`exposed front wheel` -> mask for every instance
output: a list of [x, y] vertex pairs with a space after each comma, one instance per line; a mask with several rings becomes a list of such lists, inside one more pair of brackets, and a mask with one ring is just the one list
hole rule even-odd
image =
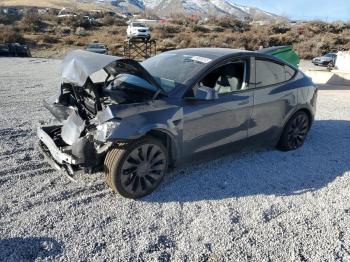
[[106, 179], [109, 186], [115, 191], [127, 198], [139, 198], [149, 194], [157, 188], [163, 178], [167, 168], [168, 160], [167, 150], [161, 142], [151, 137], [146, 137], [125, 146], [125, 148], [117, 148], [113, 149], [106, 155], [105, 164]]
[[295, 114], [288, 122], [283, 132], [279, 142], [278, 147], [282, 150], [286, 151], [290, 150], [294, 150], [302, 146], [305, 140], [310, 127], [310, 120], [308, 116], [305, 112], [301, 111]]

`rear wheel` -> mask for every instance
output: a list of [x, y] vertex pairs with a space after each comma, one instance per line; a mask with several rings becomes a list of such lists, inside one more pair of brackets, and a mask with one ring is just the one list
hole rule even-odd
[[114, 191], [128, 198], [138, 198], [149, 194], [156, 189], [162, 180], [167, 169], [168, 161], [167, 150], [161, 142], [151, 137], [147, 137], [127, 145], [123, 148], [114, 148], [106, 155], [105, 164], [105, 168], [107, 183]]
[[283, 132], [279, 142], [278, 147], [282, 150], [286, 151], [290, 150], [294, 150], [302, 146], [305, 140], [310, 127], [310, 120], [308, 116], [305, 112], [301, 111], [295, 114], [288, 122]]

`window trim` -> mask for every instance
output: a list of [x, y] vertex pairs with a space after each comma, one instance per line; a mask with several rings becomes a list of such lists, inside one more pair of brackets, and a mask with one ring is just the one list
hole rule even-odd
[[[294, 80], [298, 73], [298, 69], [297, 71], [294, 67], [288, 65], [285, 63], [271, 59], [263, 57], [254, 57], [254, 67], [255, 73], [254, 71], [255, 79], [255, 83], [250, 83], [248, 84], [248, 89], [250, 90], [267, 88], [275, 86], [284, 84], [290, 81]], [[268, 62], [270, 62], [281, 65], [285, 67], [287, 66], [293, 69], [294, 71], [294, 75], [288, 80], [274, 84], [266, 85], [267, 86], [256, 87], [257, 82], [256, 73], [257, 72], [256, 65], [256, 61], [258, 60]], [[250, 88], [249, 87], [249, 86], [254, 85], [254, 87]]]
[[204, 73], [203, 74], [195, 84], [191, 85], [192, 86], [185, 91], [181, 99], [183, 99], [181, 100], [188, 99], [185, 94], [189, 91], [188, 90], [192, 89], [197, 85], [198, 85], [201, 80], [209, 74], [215, 70], [219, 68], [227, 65], [232, 63], [243, 62], [244, 62], [245, 65], [244, 76], [243, 75], [244, 80], [242, 84], [245, 83], [247, 88], [239, 90], [221, 94], [218, 94], [219, 98], [222, 97], [233, 94], [237, 93], [241, 93], [252, 90], [249, 88], [250, 82], [250, 76], [252, 73], [250, 69], [251, 69], [251, 57], [249, 56], [244, 56], [246, 57], [242, 57], [230, 58], [225, 60], [212, 67]]

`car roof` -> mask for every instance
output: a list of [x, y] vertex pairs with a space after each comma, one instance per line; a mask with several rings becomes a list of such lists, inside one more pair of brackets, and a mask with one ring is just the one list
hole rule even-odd
[[225, 48], [188, 48], [184, 49], [178, 49], [165, 52], [168, 54], [177, 54], [182, 55], [199, 56], [206, 57], [211, 59], [215, 59], [231, 55], [246, 54], [253, 54], [254, 52], [246, 50], [235, 49]]
[[282, 49], [291, 48], [291, 46], [286, 45], [284, 46], [275, 46], [261, 49], [256, 52], [260, 53], [268, 53], [280, 50]]

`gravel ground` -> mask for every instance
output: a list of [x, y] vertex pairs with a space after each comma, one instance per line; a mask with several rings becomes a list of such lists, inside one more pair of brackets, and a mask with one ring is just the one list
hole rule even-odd
[[35, 147], [36, 141], [35, 129], [42, 120], [53, 121], [41, 104], [42, 99], [56, 93], [59, 82], [58, 72], [59, 60], [31, 59], [4, 59], [0, 60], [0, 181], [0, 260], [9, 261], [206, 261], [350, 261], [350, 131], [350, 114], [349, 97], [320, 93], [316, 120], [304, 147], [296, 151], [285, 153], [270, 149], [234, 154], [209, 162], [189, 165], [170, 172], [158, 191], [145, 198], [137, 201], [125, 199], [112, 193], [105, 184], [103, 174], [85, 175], [78, 176], [78, 183], [74, 183], [54, 171], [40, 156]]

